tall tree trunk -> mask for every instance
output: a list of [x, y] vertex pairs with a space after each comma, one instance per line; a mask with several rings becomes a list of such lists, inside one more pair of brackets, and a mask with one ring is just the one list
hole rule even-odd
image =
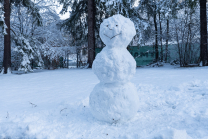
[[165, 61], [167, 64], [168, 51], [168, 47], [169, 33], [169, 19], [167, 19], [167, 29], [166, 42], [166, 48], [165, 57]]
[[203, 66], [206, 66], [207, 64], [207, 57], [208, 59], [207, 54], [207, 22], [206, 7], [206, 0], [200, 0], [200, 30], [201, 34], [200, 49], [200, 56]]
[[157, 27], [156, 14], [156, 5], [155, 7], [154, 19], [155, 33], [155, 51], [156, 55], [155, 56], [156, 62], [158, 62], [159, 55], [158, 48], [158, 34]]
[[11, 66], [11, 47], [10, 32], [10, 11], [11, 13], [10, 6], [10, 0], [4, 0], [4, 12], [5, 22], [7, 26], [6, 32], [8, 33], [5, 35], [4, 36], [4, 53], [3, 64], [4, 72], [2, 73], [7, 74], [8, 67], [9, 69]]
[[88, 0], [88, 60], [89, 68], [92, 68], [92, 65], [95, 58], [95, 4], [94, 0]]
[[161, 57], [161, 62], [163, 62], [163, 50], [162, 37], [162, 24], [161, 26], [162, 22], [160, 17], [160, 13], [159, 14], [160, 29], [160, 35], [161, 49], [161, 55], [160, 53]]

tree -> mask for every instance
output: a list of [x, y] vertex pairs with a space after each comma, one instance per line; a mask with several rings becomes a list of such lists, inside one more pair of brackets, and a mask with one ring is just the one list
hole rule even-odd
[[[12, 40], [15, 44], [13, 45], [15, 50], [14, 55], [20, 57], [17, 59], [19, 60], [15, 59], [18, 66], [18, 70], [25, 71], [25, 72], [32, 71], [33, 67], [40, 68], [44, 66], [49, 69], [59, 67], [60, 57], [64, 57], [64, 47], [69, 45], [69, 38], [63, 30], [59, 30], [57, 24], [61, 21], [53, 6], [53, 4], [46, 0], [43, 0], [35, 6], [42, 10], [41, 14], [42, 20], [42, 26], [38, 26], [34, 21], [35, 19], [30, 15], [28, 15], [28, 10], [24, 7], [19, 5], [12, 10], [12, 17], [11, 22], [12, 30], [15, 34], [12, 35]], [[42, 63], [44, 59], [44, 64]]]
[[22, 36], [19, 36], [15, 38], [16, 47], [15, 47], [14, 51], [19, 52], [22, 57], [21, 63], [19, 67], [18, 71], [24, 71], [26, 74], [29, 70], [29, 72], [33, 71], [30, 65], [32, 60], [36, 59], [34, 58], [38, 59], [37, 65], [40, 67], [44, 66], [43, 65], [43, 62], [39, 51], [36, 45], [32, 46], [30, 45], [31, 43], [27, 40], [29, 39], [27, 39]]
[[7, 34], [4, 35], [4, 50], [3, 67], [3, 72], [1, 73], [7, 74], [7, 70], [11, 67], [11, 40], [10, 29], [11, 31], [10, 24], [11, 6], [13, 4], [15, 5], [13, 6], [23, 5], [23, 6], [28, 8], [28, 14], [32, 15], [32, 16], [35, 20], [33, 21], [39, 25], [41, 25], [42, 20], [40, 14], [39, 15], [39, 10], [31, 0], [0, 0], [0, 3], [4, 3], [4, 11], [5, 23], [7, 27], [6, 32]]
[[[163, 61], [163, 49], [162, 45], [163, 37], [166, 41], [166, 45], [164, 55], [164, 61], [167, 62], [168, 54], [169, 53], [168, 50], [168, 45], [170, 37], [169, 34], [169, 24], [170, 20], [174, 19], [175, 17], [176, 19], [178, 9], [180, 9], [176, 6], [178, 6], [177, 0], [162, 0], [164, 1], [159, 1], [158, 8], [159, 19], [160, 29], [160, 35], [161, 51], [161, 61]], [[163, 33], [163, 26], [164, 26], [165, 26], [166, 23], [166, 28], [165, 30], [164, 28], [164, 32], [166, 30], [166, 32], [167, 33]], [[163, 25], [162, 24], [162, 22], [165, 22], [165, 24]]]
[[177, 14], [177, 12], [179, 9], [178, 5], [177, 0], [165, 0], [162, 6], [160, 7], [162, 7], [161, 10], [160, 10], [163, 16], [163, 18], [166, 23], [166, 35], [164, 35], [166, 40], [165, 55], [165, 62], [167, 62], [168, 58], [168, 52], [169, 54], [168, 48], [170, 36], [169, 33], [170, 28], [169, 30], [170, 20], [171, 20], [175, 18], [176, 18]]
[[89, 68], [92, 68], [92, 65], [95, 58], [95, 1], [93, 0], [88, 0], [88, 60]]
[[200, 61], [201, 61], [203, 66], [206, 66], [207, 64], [208, 57], [207, 54], [207, 21], [206, 6], [206, 0], [200, 0], [200, 37], [201, 35], [200, 44]]
[[89, 67], [90, 69], [95, 58], [95, 41], [97, 41], [96, 45], [100, 43], [98, 35], [99, 33], [99, 28], [100, 24], [105, 16], [104, 15], [104, 4], [98, 0], [87, 1], [85, 0], [76, 1], [70, 0], [66, 1], [60, 0], [60, 3], [63, 4], [63, 8], [61, 12], [62, 13], [67, 12], [69, 7], [71, 8], [71, 13], [69, 18], [64, 21], [60, 24], [61, 27], [66, 29], [70, 34], [73, 40], [71, 45], [77, 46], [78, 47], [81, 45], [87, 45], [88, 43], [88, 61]]
[[106, 17], [113, 16], [111, 15], [119, 14], [123, 15], [123, 16], [131, 19], [134, 23], [136, 30], [137, 33], [133, 40], [131, 44], [134, 43], [134, 45], [140, 45], [144, 44], [148, 37], [147, 38], [146, 34], [147, 36], [146, 31], [147, 33], [150, 26], [148, 22], [148, 19], [145, 19], [141, 13], [140, 15], [141, 9], [140, 8], [135, 6], [135, 3], [136, 5], [138, 1], [136, 0], [100, 0], [104, 2], [107, 8], [106, 9], [105, 14], [106, 12]]
[[10, 0], [4, 0], [4, 10], [5, 14], [4, 12], [5, 21], [6, 27], [7, 25], [6, 34], [4, 36], [4, 51], [3, 66], [3, 72], [1, 73], [7, 74], [8, 70], [9, 67], [10, 69], [11, 65], [11, 47], [10, 32], [10, 11], [11, 13], [10, 4]]
[[[147, 22], [143, 21], [142, 21], [136, 8], [133, 7], [135, 1], [133, 0], [113, 0], [113, 2], [109, 0], [87, 0], [89, 1], [83, 0], [76, 1], [72, 0], [59, 0], [60, 4], [63, 4], [63, 8], [61, 12], [62, 13], [67, 12], [70, 6], [71, 10], [70, 17], [64, 21], [61, 25], [63, 27], [69, 31], [71, 35], [74, 40], [74, 44], [77, 46], [82, 44], [86, 45], [88, 41], [88, 60], [89, 66], [90, 68], [95, 57], [95, 47], [99, 45], [100, 46], [104, 46], [99, 36], [99, 31], [100, 25], [104, 19], [115, 14], [121, 14], [131, 19], [135, 24], [136, 29], [138, 33], [137, 32], [137, 36], [134, 38], [142, 38], [142, 32], [148, 27]], [[138, 39], [139, 44], [140, 43], [142, 39]]]
[[180, 66], [189, 66], [189, 64], [195, 64], [198, 62], [199, 56], [199, 47], [196, 46], [200, 43], [200, 26], [199, 21], [200, 23], [199, 14], [199, 6], [192, 8], [189, 7], [187, 2], [183, 4], [184, 7], [178, 11], [177, 18], [170, 22], [171, 24], [170, 33], [172, 36], [172, 41], [176, 41], [177, 43], [177, 51], [179, 58]]
[[139, 3], [139, 4], [138, 8], [142, 15], [146, 15], [146, 17], [149, 23], [151, 24], [151, 20], [153, 20], [154, 29], [155, 43], [154, 41], [155, 52], [156, 56], [155, 54], [155, 61], [157, 62], [159, 59], [158, 43], [158, 31], [157, 18], [158, 12], [160, 1], [154, 0], [141, 0]]

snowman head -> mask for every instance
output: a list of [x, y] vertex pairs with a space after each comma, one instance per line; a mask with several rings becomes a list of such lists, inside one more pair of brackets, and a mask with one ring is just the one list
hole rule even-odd
[[100, 27], [100, 32], [99, 34], [102, 40], [106, 45], [106, 46], [111, 48], [115, 47], [126, 48], [131, 41], [134, 36], [136, 35], [136, 31], [134, 25], [134, 24], [129, 18], [125, 18], [125, 17], [119, 14], [118, 14], [104, 20]]

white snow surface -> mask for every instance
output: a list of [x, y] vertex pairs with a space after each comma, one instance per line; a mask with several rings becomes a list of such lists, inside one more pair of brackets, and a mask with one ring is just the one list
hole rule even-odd
[[139, 104], [138, 105], [139, 99], [137, 93], [136, 87], [129, 81], [135, 73], [136, 69], [136, 62], [132, 56], [127, 50], [126, 48], [132, 39], [135, 34], [136, 34], [133, 22], [119, 14], [104, 20], [104, 21], [101, 25], [100, 30], [100, 34], [102, 41], [107, 45], [96, 57], [93, 63], [93, 71], [97, 76], [100, 82], [94, 89], [90, 96], [89, 102], [93, 116], [100, 120], [105, 121], [110, 123], [119, 122], [123, 122], [129, 120], [135, 116], [137, 112]]
[[115, 123], [111, 124], [97, 120], [92, 115], [89, 106], [89, 96], [95, 86], [99, 81], [91, 69], [69, 69], [34, 71], [34, 73], [18, 75], [16, 74], [4, 75], [0, 75], [0, 139], [8, 138], [13, 139], [18, 139], [22, 138], [29, 139], [106, 139], [193, 139], [208, 139], [208, 67], [178, 68], [165, 65], [164, 67], [154, 68], [138, 68], [132, 81], [136, 86], [139, 99], [139, 108], [135, 117], [129, 121], [124, 123]]

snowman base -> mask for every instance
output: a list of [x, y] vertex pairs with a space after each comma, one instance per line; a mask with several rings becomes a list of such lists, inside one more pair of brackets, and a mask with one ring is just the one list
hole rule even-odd
[[101, 83], [97, 84], [92, 92], [91, 92], [89, 100], [90, 105], [93, 116], [99, 120], [107, 122], [112, 123], [127, 121], [134, 117], [136, 115], [138, 108], [138, 99], [136, 87], [130, 82], [124, 84], [110, 83]]

